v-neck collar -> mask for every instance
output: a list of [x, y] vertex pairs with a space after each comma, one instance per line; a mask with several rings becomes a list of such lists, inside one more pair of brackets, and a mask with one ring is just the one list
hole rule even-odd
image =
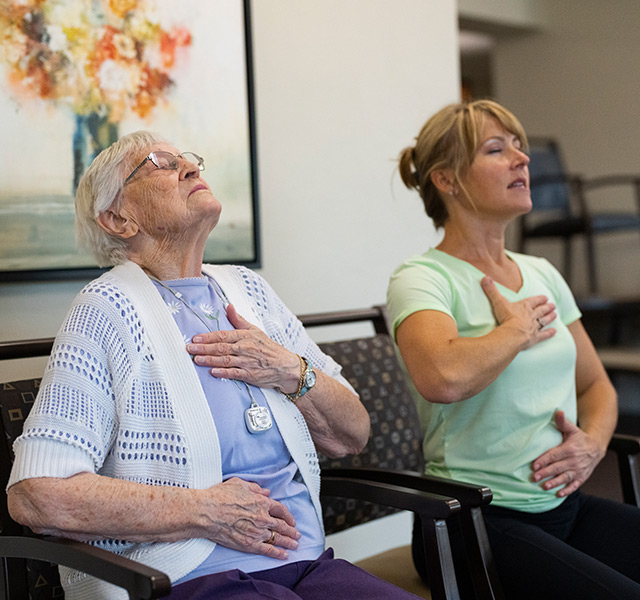
[[[508, 250], [504, 250], [509, 259], [513, 261], [519, 271], [522, 283], [519, 289], [515, 290], [499, 282], [494, 280], [497, 286], [515, 296], [520, 295], [525, 288], [526, 282], [523, 271], [514, 254]], [[465, 260], [433, 247], [431, 250], [439, 255], [460, 263], [463, 263], [469, 269], [475, 272], [482, 278], [486, 276], [486, 274], [471, 263]]]

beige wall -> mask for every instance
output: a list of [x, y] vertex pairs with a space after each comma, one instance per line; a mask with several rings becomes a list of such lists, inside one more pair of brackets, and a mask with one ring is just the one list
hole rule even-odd
[[[262, 226], [263, 274], [296, 313], [368, 306], [383, 302], [389, 272], [408, 255], [424, 250], [435, 238], [417, 196], [402, 189], [394, 170], [394, 156], [410, 141], [429, 114], [458, 97], [457, 18], [454, 0], [404, 0], [400, 3], [383, 0], [253, 0], [255, 80], [257, 108], [260, 207]], [[69, 303], [85, 282], [0, 284], [0, 339], [5, 340], [55, 335]], [[390, 523], [331, 541], [342, 555], [354, 560], [383, 548], [407, 542], [410, 523], [403, 514]], [[0, 364], [0, 381], [6, 376]]]
[[[589, 176], [617, 173], [640, 173], [640, 111], [638, 107], [638, 95], [640, 91], [640, 3], [636, 0], [561, 0], [529, 0], [538, 5], [542, 18], [530, 24], [530, 32], [512, 30], [498, 35], [493, 64], [495, 96], [517, 114], [530, 134], [553, 136], [560, 141], [567, 166], [574, 172]], [[599, 237], [597, 247], [602, 290], [609, 294], [637, 294], [640, 289], [640, 233]], [[591, 200], [595, 207], [631, 207], [633, 202], [629, 187], [625, 192], [612, 190], [607, 194], [592, 195]], [[576, 249], [579, 278], [574, 286], [576, 294], [586, 293], [582, 246], [578, 244]], [[558, 262], [560, 246], [556, 243], [541, 243], [531, 246], [531, 252], [548, 255]], [[461, 0], [460, 4], [475, 4], [474, 0]]]

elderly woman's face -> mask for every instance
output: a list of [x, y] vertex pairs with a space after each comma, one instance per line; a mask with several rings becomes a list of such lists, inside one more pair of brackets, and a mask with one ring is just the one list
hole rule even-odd
[[[217, 224], [221, 211], [221, 205], [213, 195], [196, 164], [190, 162], [184, 158], [178, 158], [178, 168], [174, 170], [158, 169], [149, 159], [123, 188], [121, 212], [136, 222], [141, 232], [154, 237], [190, 232], [194, 234], [194, 227], [208, 234]], [[176, 155], [181, 153], [174, 147], [165, 143], [155, 144], [144, 154], [134, 157], [133, 165], [139, 165], [151, 151], [163, 150]]]

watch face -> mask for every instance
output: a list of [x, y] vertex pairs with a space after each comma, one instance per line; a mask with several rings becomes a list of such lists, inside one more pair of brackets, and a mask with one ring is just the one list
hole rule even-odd
[[306, 374], [305, 379], [305, 386], [308, 390], [309, 389], [315, 385], [316, 381], [316, 375], [314, 371], [313, 370], [309, 370]]

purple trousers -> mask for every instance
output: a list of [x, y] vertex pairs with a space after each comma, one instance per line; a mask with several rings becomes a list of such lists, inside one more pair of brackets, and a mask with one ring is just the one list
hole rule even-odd
[[333, 549], [327, 549], [317, 560], [293, 562], [276, 568], [255, 572], [248, 574], [238, 570], [233, 570], [201, 577], [175, 586], [169, 596], [169, 600], [253, 600], [266, 598], [276, 600], [351, 600], [356, 599], [379, 600], [414, 600], [418, 597], [378, 578], [344, 560], [333, 558]]

